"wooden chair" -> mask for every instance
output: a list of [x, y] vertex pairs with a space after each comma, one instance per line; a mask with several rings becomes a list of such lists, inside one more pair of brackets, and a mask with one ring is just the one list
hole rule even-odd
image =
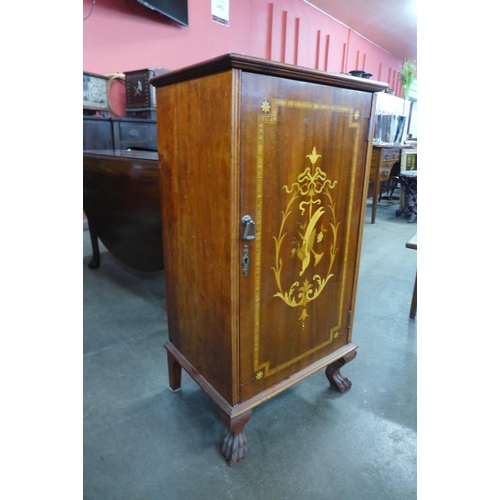
[[394, 200], [400, 199], [400, 196], [394, 196], [395, 189], [399, 187], [400, 181], [399, 176], [401, 169], [401, 165], [399, 161], [392, 166], [390, 174], [388, 180], [381, 183], [386, 188], [386, 194], [384, 195], [382, 194], [383, 188], [381, 185], [378, 202], [379, 202], [383, 199]]

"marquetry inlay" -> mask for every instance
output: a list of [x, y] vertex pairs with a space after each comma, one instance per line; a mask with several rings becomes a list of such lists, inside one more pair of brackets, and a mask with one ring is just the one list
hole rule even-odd
[[[304, 326], [308, 316], [308, 305], [318, 297], [335, 276], [332, 270], [341, 243], [336, 241], [340, 222], [336, 218], [333, 194], [338, 185], [338, 181], [328, 177], [321, 165], [333, 163], [333, 158], [323, 158], [312, 144], [312, 149], [305, 159], [306, 164], [294, 183], [289, 186], [283, 186], [283, 191], [286, 196], [281, 224], [274, 235], [270, 235], [275, 242], [276, 260], [270, 271], [274, 276], [277, 288], [274, 297], [281, 300], [290, 307], [300, 309], [297, 319]], [[353, 140], [353, 153], [348, 160], [353, 163], [348, 168], [353, 172], [348, 186], [342, 186], [343, 190], [347, 190], [350, 201], [346, 219], [347, 235], [343, 242], [344, 268], [349, 254], [350, 229], [354, 199], [354, 177], [359, 159], [360, 135], [360, 112], [350, 107], [284, 99], [267, 99], [262, 101], [260, 108], [262, 112], [258, 120], [256, 226], [262, 227], [263, 208], [265, 135], [266, 127], [276, 125], [278, 121], [278, 109], [283, 108], [297, 108], [321, 111], [330, 111], [346, 117], [348, 127], [354, 129]], [[333, 320], [337, 323], [328, 327], [325, 341], [278, 366], [270, 367], [270, 361], [260, 361], [260, 296], [262, 269], [262, 235], [258, 231], [255, 243], [255, 298], [254, 345], [254, 367], [255, 379], [259, 380], [282, 370], [332, 343], [340, 335], [341, 319], [345, 311], [344, 295], [346, 272], [339, 276], [340, 295], [339, 316]], [[285, 285], [282, 278], [284, 257], [300, 260], [302, 265], [296, 280]], [[327, 272], [322, 275], [314, 274], [312, 280], [304, 277], [306, 270], [313, 269], [324, 259], [328, 261]], [[287, 218], [294, 216], [297, 223], [297, 233], [293, 237], [286, 232], [284, 223]]]
[[[315, 146], [312, 153], [307, 156], [310, 163], [291, 186], [283, 186], [286, 192], [292, 195], [285, 209], [282, 213], [282, 221], [278, 236], [273, 236], [276, 247], [276, 261], [273, 270], [278, 290], [275, 296], [281, 298], [288, 306], [301, 308], [300, 321], [304, 322], [308, 316], [307, 305], [321, 294], [327, 283], [335, 275], [331, 272], [334, 263], [337, 250], [337, 235], [339, 224], [336, 217], [334, 203], [332, 197], [332, 191], [338, 183], [327, 178], [327, 174], [316, 164], [321, 155], [317, 154]], [[291, 249], [291, 257], [299, 259], [302, 263], [298, 278], [287, 287], [282, 285], [283, 253], [283, 247], [288, 238]], [[315, 272], [311, 282], [307, 277], [301, 278], [306, 270], [317, 266], [323, 258], [329, 259], [328, 272], [323, 276]], [[298, 228], [296, 235], [289, 235], [285, 230], [285, 222], [290, 216], [294, 217]], [[326, 247], [323, 244], [326, 237], [332, 234]], [[321, 217], [327, 212], [327, 218]], [[322, 222], [325, 218], [329, 222]]]

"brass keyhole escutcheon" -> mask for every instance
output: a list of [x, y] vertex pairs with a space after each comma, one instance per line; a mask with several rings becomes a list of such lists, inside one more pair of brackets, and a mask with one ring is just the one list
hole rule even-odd
[[248, 268], [250, 261], [250, 259], [248, 253], [248, 245], [246, 245], [244, 246], [243, 257], [241, 263], [243, 267], [243, 273], [245, 277], [248, 275]]

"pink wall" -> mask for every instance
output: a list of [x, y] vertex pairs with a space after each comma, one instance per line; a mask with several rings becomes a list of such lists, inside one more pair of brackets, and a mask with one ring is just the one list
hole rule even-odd
[[[136, 0], [96, 0], [92, 14], [83, 24], [83, 70], [100, 74], [120, 73], [147, 68], [160, 68], [175, 69], [230, 52], [240, 53], [336, 73], [360, 68], [373, 74], [372, 78], [386, 82], [401, 96], [401, 87], [396, 76], [402, 61], [386, 52], [323, 13], [300, 0], [230, 0], [229, 28], [211, 21], [211, 0], [189, 0], [189, 27], [184, 27], [139, 4]], [[119, 115], [125, 115], [125, 91], [122, 82], [112, 84], [111, 99], [112, 105]], [[92, 0], [83, 0], [83, 17], [87, 16], [91, 10]]]

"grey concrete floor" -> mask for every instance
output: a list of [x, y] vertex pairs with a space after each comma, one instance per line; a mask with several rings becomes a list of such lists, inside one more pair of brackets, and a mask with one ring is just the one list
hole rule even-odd
[[83, 360], [83, 470], [84, 500], [209, 500], [213, 499], [322, 500], [411, 500], [417, 497], [416, 445], [417, 423], [417, 320], [408, 318], [416, 269], [417, 252], [405, 248], [405, 242], [417, 231], [417, 224], [395, 216], [396, 205], [386, 201], [379, 205], [376, 223], [370, 224], [371, 199], [367, 202], [353, 339], [359, 345], [357, 357], [341, 371], [354, 385], [344, 394], [331, 390], [323, 370], [256, 408], [246, 428], [249, 447], [247, 458], [230, 468], [218, 451], [225, 429], [218, 418], [215, 406], [185, 372], [181, 390], [173, 394], [168, 388], [166, 354], [163, 345], [167, 337], [163, 272], [139, 273], [125, 268], [101, 246], [101, 268], [90, 271], [91, 246], [88, 231], [84, 231], [83, 252], [84, 315]]

